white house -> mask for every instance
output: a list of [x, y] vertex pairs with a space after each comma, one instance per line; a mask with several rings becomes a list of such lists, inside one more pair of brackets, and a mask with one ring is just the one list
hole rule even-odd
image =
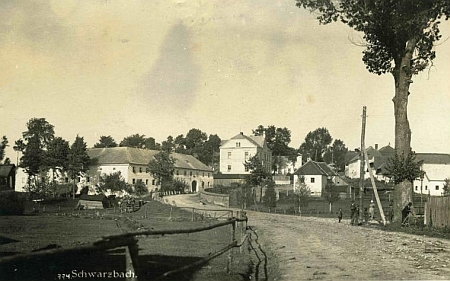
[[450, 154], [424, 153], [416, 153], [416, 160], [423, 161], [422, 169], [425, 173], [423, 180], [418, 179], [413, 182], [414, 193], [421, 193], [428, 195], [432, 195], [439, 196], [443, 194], [443, 188], [445, 183], [445, 179], [450, 179]]
[[[139, 181], [143, 182], [150, 191], [160, 188], [153, 176], [149, 173], [148, 164], [159, 151], [153, 150], [125, 147], [116, 147], [112, 148], [92, 148], [87, 150], [93, 164], [91, 165], [88, 173], [88, 177], [86, 181], [94, 185], [98, 183], [100, 175], [120, 172], [125, 181], [130, 184], [135, 184]], [[190, 192], [198, 192], [213, 185], [213, 180], [212, 169], [201, 162], [193, 156], [179, 153], [170, 153], [175, 160], [174, 167], [174, 178], [183, 181], [188, 184]]]
[[337, 173], [328, 165], [324, 162], [318, 162], [309, 160], [294, 173], [294, 189], [296, 189], [299, 184], [302, 183], [306, 185], [310, 188], [312, 196], [321, 196], [327, 184], [331, 182], [335, 184], [335, 186], [343, 186], [347, 185]]
[[[86, 150], [92, 162], [88, 172], [85, 175], [77, 177], [76, 182], [78, 188], [76, 192], [78, 195], [83, 187], [89, 187], [89, 194], [95, 194], [95, 186], [99, 183], [99, 179], [101, 175], [119, 172], [126, 182], [130, 184], [135, 184], [139, 181], [143, 182], [150, 191], [160, 188], [151, 174], [149, 173], [148, 164], [159, 151], [144, 149], [125, 147], [115, 147], [113, 148], [93, 148]], [[197, 192], [213, 186], [213, 170], [191, 155], [172, 153], [171, 156], [175, 159], [174, 168], [174, 178], [185, 182], [189, 187], [189, 192]], [[23, 169], [17, 169], [15, 187], [16, 191], [23, 192], [27, 182], [28, 176]], [[68, 183], [72, 182], [66, 174], [57, 173], [55, 179], [59, 183]], [[51, 170], [48, 174], [50, 180], [52, 175]]]
[[252, 157], [256, 155], [260, 160], [265, 170], [270, 174], [272, 167], [272, 154], [270, 149], [268, 148], [265, 140], [265, 136], [246, 136], [242, 132], [228, 140], [223, 141], [220, 147], [220, 172], [223, 174], [249, 174], [250, 172], [245, 168], [244, 163]]
[[[382, 181], [389, 181], [389, 179], [386, 174], [387, 174], [386, 167], [388, 164], [389, 158], [395, 155], [395, 149], [388, 145], [379, 149], [378, 148], [378, 144], [376, 144], [374, 149], [371, 145], [366, 149], [368, 157], [370, 167], [372, 168], [373, 174], [376, 179]], [[345, 171], [345, 175], [350, 178], [360, 178], [361, 156], [362, 152], [356, 153], [352, 151], [347, 154], [352, 156], [346, 164]], [[370, 178], [369, 170], [364, 159], [364, 178], [366, 179]]]

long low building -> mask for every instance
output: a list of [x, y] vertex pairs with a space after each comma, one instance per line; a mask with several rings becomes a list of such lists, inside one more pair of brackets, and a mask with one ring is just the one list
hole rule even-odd
[[[88, 174], [85, 180], [87, 185], [95, 185], [99, 182], [99, 177], [104, 174], [111, 174], [116, 172], [120, 172], [125, 181], [130, 184], [135, 184], [139, 181], [143, 182], [150, 191], [154, 190], [159, 187], [155, 178], [149, 173], [148, 163], [161, 151], [126, 147], [115, 147], [113, 148], [94, 148], [88, 149], [88, 154], [91, 159], [91, 165]], [[198, 192], [213, 186], [213, 170], [191, 155], [176, 153], [170, 153], [175, 160], [174, 167], [174, 178], [185, 182], [189, 187], [189, 192]]]

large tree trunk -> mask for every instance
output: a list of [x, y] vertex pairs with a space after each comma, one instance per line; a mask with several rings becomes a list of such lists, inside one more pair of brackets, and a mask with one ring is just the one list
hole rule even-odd
[[[405, 159], [411, 152], [411, 132], [409, 122], [407, 116], [407, 109], [410, 83], [412, 83], [411, 77], [413, 72], [411, 68], [411, 61], [414, 49], [417, 41], [415, 38], [407, 42], [404, 54], [397, 60], [393, 73], [395, 84], [395, 95], [393, 99], [395, 120], [395, 145], [396, 153]], [[412, 202], [412, 182], [406, 180], [401, 183], [396, 185], [395, 187], [393, 199], [394, 213], [394, 222], [401, 222], [401, 210], [410, 202]]]

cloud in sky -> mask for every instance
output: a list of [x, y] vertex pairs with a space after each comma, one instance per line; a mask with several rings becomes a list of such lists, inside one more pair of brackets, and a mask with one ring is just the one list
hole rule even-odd
[[[56, 0], [52, 1], [0, 1], [0, 113], [0, 127], [11, 143], [19, 138], [28, 120], [33, 117], [44, 117], [55, 126], [57, 134], [72, 142], [79, 133], [91, 146], [103, 135], [111, 135], [118, 141], [131, 134], [138, 133], [153, 136], [160, 142], [169, 135], [185, 134], [191, 128], [199, 128], [209, 134], [217, 134], [224, 139], [243, 131], [249, 134], [258, 124], [288, 127], [292, 132], [292, 146], [298, 147], [308, 132], [320, 127], [327, 127], [334, 138], [341, 138], [351, 149], [359, 146], [362, 105], [368, 106], [367, 144], [377, 143], [384, 145], [394, 140], [394, 121], [392, 99], [394, 91], [392, 78], [388, 75], [379, 76], [368, 73], [361, 59], [363, 48], [354, 45], [349, 38], [358, 38], [359, 34], [339, 23], [321, 26], [309, 12], [296, 8], [293, 0], [215, 1], [119, 1], [97, 0], [90, 1]], [[413, 146], [419, 151], [450, 152], [450, 112], [446, 106], [450, 103], [450, 81], [447, 77], [450, 69], [450, 54], [449, 41], [436, 47], [437, 57], [434, 67], [416, 77], [411, 89], [409, 116], [413, 133]], [[446, 21], [441, 28], [445, 38], [450, 36], [450, 24]]]

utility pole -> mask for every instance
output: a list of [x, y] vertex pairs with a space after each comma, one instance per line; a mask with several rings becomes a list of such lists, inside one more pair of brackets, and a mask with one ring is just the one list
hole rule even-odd
[[361, 143], [360, 160], [361, 158], [360, 167], [360, 180], [359, 201], [359, 217], [361, 223], [363, 219], [363, 203], [364, 183], [365, 168], [364, 170], [365, 163], [364, 158], [365, 138], [366, 117], [366, 106], [363, 106], [362, 124], [361, 139]]

